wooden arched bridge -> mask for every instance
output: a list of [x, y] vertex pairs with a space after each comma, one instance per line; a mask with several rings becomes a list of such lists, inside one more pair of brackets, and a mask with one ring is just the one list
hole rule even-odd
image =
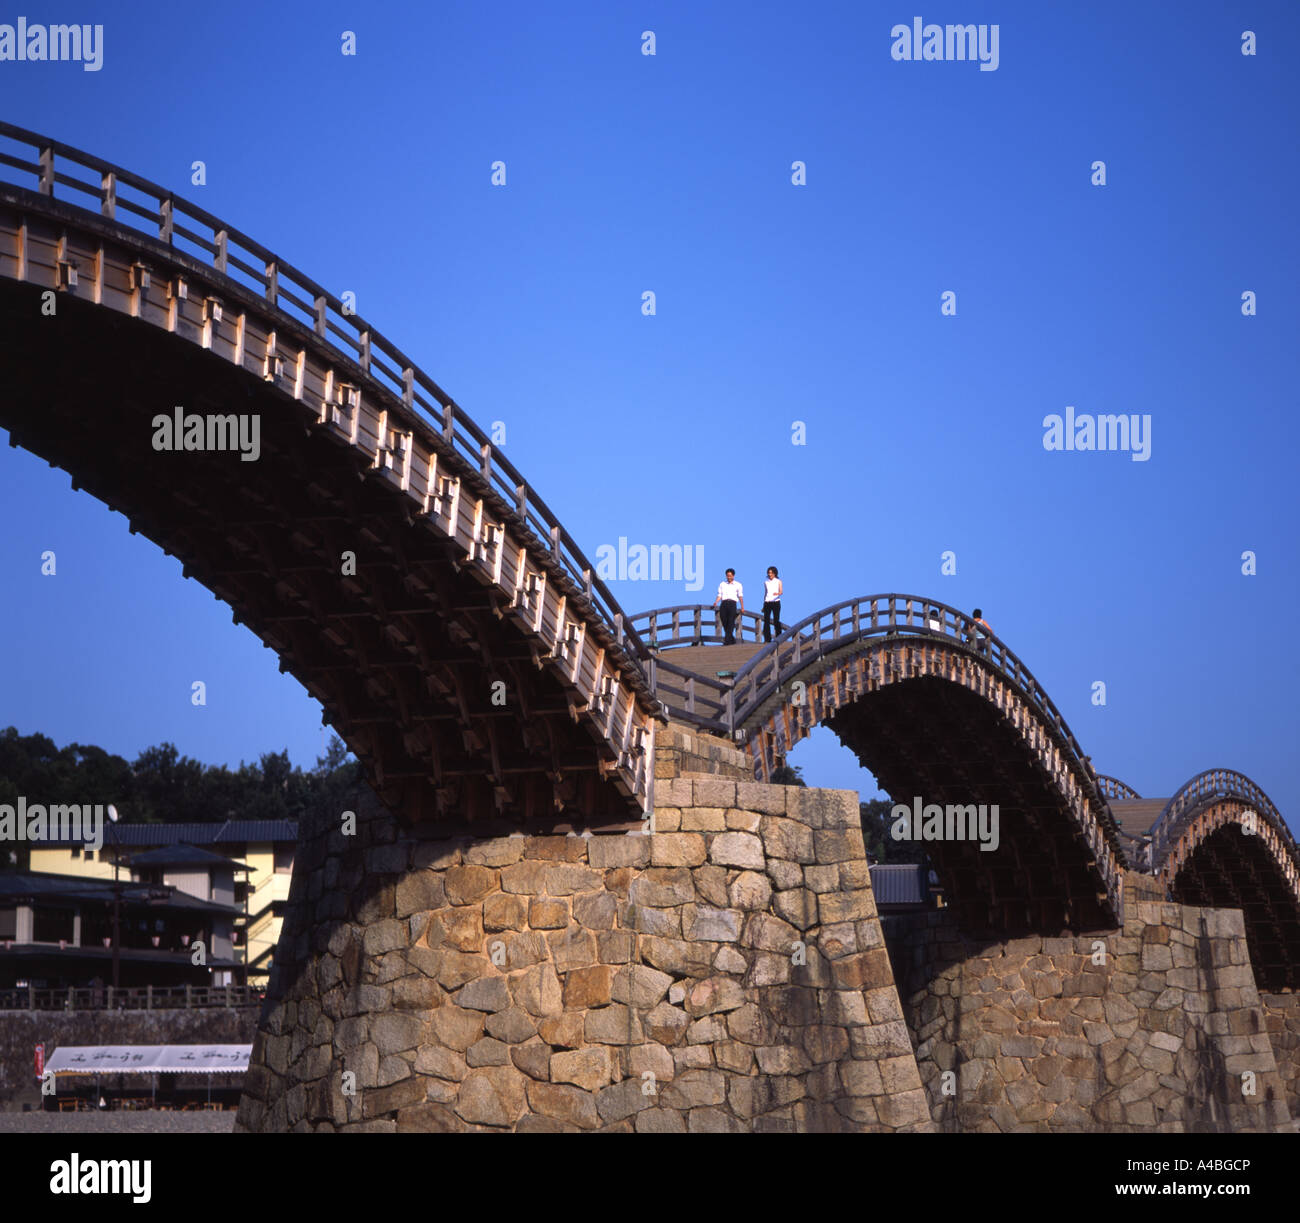
[[818, 724], [828, 725], [898, 802], [960, 808], [998, 806], [999, 847], [987, 851], [969, 837], [925, 844], [951, 900], [971, 928], [1094, 928], [1117, 923], [1124, 858], [1118, 831], [1090, 763], [1056, 707], [1021, 661], [996, 636], [978, 636], [969, 616], [936, 601], [896, 593], [848, 600], [792, 624], [768, 646], [759, 644], [759, 618], [751, 612], [742, 616], [735, 646], [695, 649], [719, 639], [712, 610], [698, 606], [661, 609], [632, 617], [632, 627], [653, 653], [648, 669], [652, 686], [672, 714], [744, 743], [758, 778], [767, 779], [789, 750]]
[[[12, 440], [71, 473], [74, 483], [121, 512], [234, 610], [318, 700], [387, 805], [408, 819], [465, 820], [482, 829], [501, 816], [558, 826], [616, 823], [640, 816], [649, 799], [657, 708], [639, 661], [645, 652], [593, 567], [542, 499], [443, 389], [340, 299], [238, 230], [167, 190], [109, 162], [9, 124], [0, 124], [0, 377], [0, 420]], [[159, 449], [159, 420], [179, 415], [171, 449]], [[209, 700], [234, 698], [209, 677]], [[235, 454], [237, 438], [259, 443]]]
[[769, 645], [761, 642], [761, 617], [746, 611], [738, 620], [735, 645], [724, 647], [715, 612], [705, 606], [679, 606], [635, 614], [630, 623], [651, 652], [648, 670], [652, 686], [673, 717], [698, 724], [745, 745], [758, 778], [768, 778], [794, 745], [823, 722], [856, 753], [896, 801], [918, 794], [935, 803], [999, 803], [1009, 856], [944, 842], [924, 845], [950, 896], [972, 926], [1075, 926], [1114, 917], [1118, 868], [1126, 867], [1158, 876], [1171, 899], [1190, 904], [1242, 908], [1262, 989], [1300, 982], [1300, 851], [1279, 811], [1257, 785], [1239, 773], [1221, 769], [1200, 773], [1171, 798], [1144, 799], [1122, 781], [1096, 773], [1060, 713], [1020, 659], [996, 636], [981, 632], [967, 614], [931, 599], [887, 593], [840, 603], [791, 625]]
[[[959, 811], [998, 804], [1001, 826], [997, 851], [969, 839], [927, 844], [953, 903], [974, 928], [1114, 926], [1125, 865], [1159, 871], [1173, 894], [1255, 906], [1260, 963], [1296, 979], [1296, 848], [1274, 808], [1244, 780], [1230, 794], [1205, 782], [1172, 799], [1138, 838], [1114, 810], [1137, 796], [1095, 773], [1063, 718], [1023, 663], [996, 636], [979, 637], [966, 615], [932, 600], [893, 594], [852, 600], [811, 615], [762, 646], [757, 615], [741, 616], [739, 645], [721, 648], [709, 609], [672, 608], [627, 618], [558, 518], [496, 446], [437, 383], [336, 296], [224, 221], [129, 171], [38, 134], [0, 123], [0, 316], [6, 329], [0, 426], [129, 520], [229, 605], [319, 701], [387, 806], [402, 818], [493, 833], [503, 828], [633, 827], [653, 804], [655, 728], [673, 717], [743, 743], [761, 779], [817, 724], [827, 723], [895, 796]], [[1254, 840], [1238, 844], [1246, 804], [1260, 820]]]

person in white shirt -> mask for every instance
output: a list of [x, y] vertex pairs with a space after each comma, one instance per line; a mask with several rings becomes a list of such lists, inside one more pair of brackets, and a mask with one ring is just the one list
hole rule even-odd
[[780, 621], [781, 600], [783, 592], [783, 584], [779, 577], [777, 567], [768, 567], [765, 583], [765, 598], [762, 609], [763, 615], [763, 642], [770, 642], [772, 638], [772, 623], [775, 622], [775, 633], [779, 636], [783, 630]]
[[743, 612], [743, 589], [741, 584], [735, 580], [735, 569], [727, 569], [724, 582], [720, 583], [713, 607], [718, 610], [720, 604], [720, 620], [724, 635], [724, 645], [735, 644], [734, 632], [738, 611]]

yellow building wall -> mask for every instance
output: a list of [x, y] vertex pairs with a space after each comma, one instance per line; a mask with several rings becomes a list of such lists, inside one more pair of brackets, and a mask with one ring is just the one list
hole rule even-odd
[[[239, 853], [239, 846], [223, 846], [220, 851], [242, 860], [249, 867], [248, 880], [250, 891], [247, 910], [250, 923], [246, 938], [249, 964], [273, 949], [281, 934], [282, 918], [266, 910], [272, 901], [287, 901], [292, 874], [275, 870], [275, 846], [271, 843], [248, 844], [244, 853]], [[71, 847], [32, 847], [30, 855], [31, 871], [113, 880], [114, 870], [111, 852], [106, 861], [101, 850], [88, 859], [84, 848], [79, 856], [73, 857]], [[270, 960], [268, 955], [262, 964], [249, 970], [250, 983], [265, 983], [269, 975]], [[118, 876], [129, 881], [133, 874], [124, 866]], [[234, 957], [242, 963], [244, 949], [241, 945]], [[243, 916], [236, 921], [236, 928], [243, 930]]]
[[[249, 973], [250, 983], [265, 983], [269, 975], [270, 960], [269, 956], [280, 936], [282, 917], [267, 911], [271, 901], [287, 901], [291, 874], [275, 871], [275, 848], [271, 843], [249, 845], [243, 859], [250, 868], [248, 879], [250, 892], [247, 909], [250, 923], [246, 934], [249, 964], [254, 964]], [[265, 960], [258, 966], [254, 963], [265, 954]]]
[[[72, 847], [39, 847], [33, 846], [30, 851], [30, 869], [35, 872], [91, 877], [112, 880], [114, 872], [111, 856], [105, 861], [100, 852], [95, 852], [92, 859], [87, 859], [87, 851], [83, 849], [78, 857], [73, 857]], [[123, 867], [120, 877], [129, 881], [131, 877], [129, 870]]]

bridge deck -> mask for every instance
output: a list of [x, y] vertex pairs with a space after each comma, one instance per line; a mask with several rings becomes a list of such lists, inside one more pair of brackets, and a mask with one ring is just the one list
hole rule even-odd
[[661, 660], [699, 675], [712, 679], [716, 678], [719, 672], [735, 672], [763, 649], [763, 642], [739, 642], [734, 645], [700, 645], [659, 650], [658, 656]]
[[1167, 797], [1161, 798], [1145, 798], [1134, 800], [1110, 800], [1109, 806], [1122, 832], [1128, 837], [1137, 839], [1150, 833], [1152, 827], [1169, 801]]

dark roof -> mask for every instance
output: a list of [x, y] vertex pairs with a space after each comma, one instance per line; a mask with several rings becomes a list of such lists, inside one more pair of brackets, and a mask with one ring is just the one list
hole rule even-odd
[[[91, 904], [112, 904], [114, 897], [113, 881], [80, 876], [27, 871], [0, 873], [0, 900], [12, 903], [41, 900]], [[168, 897], [151, 898], [151, 893], [164, 890], [154, 886], [124, 879], [121, 884], [122, 901], [126, 905], [146, 906], [158, 910], [179, 909], [242, 914], [242, 908], [201, 899], [167, 887]]]
[[[207, 845], [276, 842], [296, 842], [298, 835], [298, 822], [290, 820], [227, 820], [220, 823], [125, 823], [107, 824], [104, 828], [104, 844], [151, 847], [180, 844]], [[44, 837], [33, 840], [32, 844], [51, 845], [84, 845], [85, 838]]]
[[145, 866], [181, 866], [220, 867], [224, 869], [245, 868], [245, 864], [229, 857], [190, 845], [180, 844], [143, 851], [130, 856], [130, 865], [134, 867]]
[[937, 876], [923, 864], [879, 864], [870, 867], [871, 884], [878, 905], [918, 905], [929, 906], [930, 886], [937, 883]]

